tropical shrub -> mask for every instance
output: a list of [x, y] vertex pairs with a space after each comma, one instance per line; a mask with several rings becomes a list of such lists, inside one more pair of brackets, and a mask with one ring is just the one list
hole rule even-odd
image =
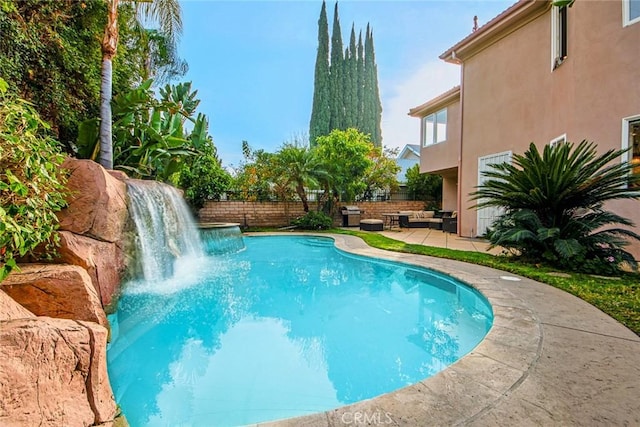
[[126, 93], [115, 96], [113, 102], [113, 132], [114, 144], [113, 148], [115, 168], [123, 170], [133, 177], [168, 181], [174, 173], [179, 172], [185, 158], [196, 155], [199, 147], [184, 132], [184, 123], [188, 119], [194, 122], [194, 130], [207, 127], [205, 118], [201, 115], [196, 119], [205, 123], [197, 123], [192, 117], [199, 102], [194, 99], [196, 92], [190, 93], [191, 83], [180, 84], [175, 87], [168, 86], [161, 92], [162, 99], [156, 100], [151, 89], [152, 80], [147, 80], [139, 87]]
[[271, 201], [276, 198], [271, 185], [272, 167], [272, 158], [274, 154], [266, 152], [262, 149], [258, 150], [253, 150], [247, 141], [242, 141], [242, 150], [245, 161], [236, 169], [232, 184], [235, 190], [236, 196], [239, 200], [254, 201]]
[[362, 180], [365, 184], [365, 188], [361, 196], [361, 200], [373, 200], [373, 194], [377, 191], [384, 191], [389, 192], [397, 190], [399, 186], [397, 179], [397, 174], [402, 168], [394, 161], [399, 149], [393, 149], [377, 147], [372, 147], [368, 156], [371, 161], [370, 165], [365, 171]]
[[65, 204], [63, 191], [66, 177], [60, 173], [63, 157], [58, 148], [58, 143], [49, 136], [50, 126], [42, 120], [31, 104], [23, 100], [5, 95], [7, 86], [4, 80], [0, 79], [0, 281], [4, 279], [12, 269], [17, 267], [15, 259], [31, 253], [39, 244], [46, 243], [46, 253], [52, 252], [59, 238], [54, 232], [59, 224], [55, 212], [60, 210]]
[[330, 206], [324, 208], [326, 212], [333, 212], [336, 207], [333, 203], [336, 199], [342, 201], [354, 201], [356, 196], [363, 193], [366, 189], [366, 185], [363, 179], [367, 170], [371, 167], [373, 162], [369, 156], [373, 147], [370, 137], [354, 128], [350, 128], [346, 130], [333, 130], [329, 135], [317, 137], [314, 149], [323, 168], [326, 172], [326, 178], [322, 180], [321, 184], [325, 191], [325, 203]]
[[[153, 80], [147, 80], [138, 87], [115, 96], [113, 100], [113, 161], [116, 169], [122, 170], [134, 178], [151, 179], [175, 183], [180, 181], [180, 174], [184, 168], [200, 167], [194, 164], [196, 157], [213, 156], [211, 165], [217, 161], [212, 139], [208, 132], [208, 119], [202, 114], [195, 114], [200, 101], [196, 97], [198, 91], [192, 91], [190, 82], [173, 85], [167, 85], [159, 89], [161, 99], [156, 99], [152, 88]], [[99, 153], [99, 119], [95, 118], [82, 122], [79, 128], [77, 144], [79, 157], [96, 160]], [[190, 133], [185, 129], [187, 122], [192, 126]]]
[[327, 215], [322, 212], [316, 211], [309, 211], [303, 216], [296, 219], [292, 221], [292, 224], [302, 229], [309, 230], [323, 230], [328, 229], [333, 227], [333, 221], [331, 217]]
[[631, 165], [627, 162], [621, 163], [620, 159], [626, 150], [610, 150], [601, 155], [597, 155], [595, 143], [583, 141], [579, 144], [565, 143], [545, 147], [542, 155], [533, 143], [523, 155], [514, 155], [513, 163], [494, 164], [491, 170], [485, 173], [489, 179], [472, 194], [472, 198], [478, 201], [477, 207], [493, 206], [504, 209], [505, 213], [494, 223], [488, 236], [493, 247], [499, 246], [510, 250], [522, 258], [534, 262], [545, 262], [564, 269], [594, 273], [608, 273], [618, 270], [621, 260], [636, 265], [633, 256], [623, 249], [629, 238], [640, 240], [640, 236], [629, 229], [617, 227], [606, 228], [611, 225], [633, 226], [632, 221], [604, 209], [605, 202], [618, 199], [636, 199], [640, 197], [640, 189], [632, 187], [639, 181], [639, 177], [631, 175]]
[[183, 189], [186, 201], [195, 210], [202, 208], [207, 200], [219, 200], [221, 196], [227, 189], [231, 182], [231, 176], [221, 165], [220, 161], [215, 154], [215, 148], [209, 144], [209, 148], [204, 150], [205, 154], [188, 158], [185, 165], [181, 170], [179, 175], [178, 186]]

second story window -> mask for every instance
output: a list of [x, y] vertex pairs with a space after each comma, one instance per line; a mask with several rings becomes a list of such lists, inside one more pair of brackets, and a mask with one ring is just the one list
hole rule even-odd
[[423, 118], [423, 146], [426, 146], [446, 141], [447, 115], [447, 111], [446, 108]]
[[640, 0], [623, 0], [623, 26], [627, 26], [636, 23], [640, 22]]
[[564, 62], [568, 54], [567, 43], [568, 32], [567, 23], [567, 18], [568, 10], [567, 6], [559, 7], [554, 6], [551, 11], [552, 23], [551, 33], [552, 45], [552, 69], [556, 68]]
[[640, 116], [637, 116], [629, 118], [623, 120], [623, 148], [629, 148], [628, 157], [629, 161], [632, 165], [632, 175], [640, 175]]

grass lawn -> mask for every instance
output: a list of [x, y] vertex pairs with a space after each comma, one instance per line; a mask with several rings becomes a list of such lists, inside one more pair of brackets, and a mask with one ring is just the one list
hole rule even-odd
[[405, 243], [378, 234], [347, 230], [333, 229], [332, 233], [356, 235], [361, 238], [370, 246], [385, 250], [452, 259], [490, 267], [513, 273], [536, 280], [566, 291], [588, 302], [614, 318], [640, 336], [640, 274], [625, 274], [618, 277], [605, 278], [582, 274], [568, 273], [569, 277], [559, 277], [553, 274], [558, 271], [542, 266], [520, 263], [506, 258], [485, 253], [462, 251]]

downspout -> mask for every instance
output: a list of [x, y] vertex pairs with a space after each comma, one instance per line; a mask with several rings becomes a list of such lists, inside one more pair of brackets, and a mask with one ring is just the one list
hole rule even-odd
[[463, 138], [463, 132], [464, 128], [463, 124], [464, 120], [464, 64], [456, 56], [455, 51], [452, 51], [452, 59], [459, 62], [461, 67], [460, 76], [460, 133], [457, 164], [458, 164], [457, 199], [458, 220], [457, 223], [457, 235], [460, 236], [461, 232], [462, 216], [461, 205], [462, 199], [462, 160]]

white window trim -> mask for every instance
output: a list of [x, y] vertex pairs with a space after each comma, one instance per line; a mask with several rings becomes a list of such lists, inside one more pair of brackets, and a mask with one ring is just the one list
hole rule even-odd
[[[624, 151], [629, 148], [629, 126], [632, 121], [640, 120], [640, 113], [639, 115], [631, 116], [622, 119], [622, 130], [621, 134], [622, 136], [621, 147]], [[633, 154], [633, 150], [629, 151], [621, 155], [621, 163], [631, 162]], [[630, 170], [630, 174], [632, 173]]]
[[636, 18], [632, 19], [630, 19], [630, 4], [629, 0], [622, 0], [623, 5], [622, 9], [623, 17], [623, 27], [629, 26], [636, 23], [640, 22], [640, 16]]
[[[431, 113], [421, 118], [421, 147], [428, 147], [446, 142], [447, 140], [448, 127], [449, 117], [448, 107], [445, 107]], [[447, 115], [445, 125], [446, 127], [444, 139], [438, 142], [438, 134], [437, 129], [438, 123], [437, 118], [438, 114], [443, 111], [445, 111]], [[434, 142], [427, 144], [426, 141], [426, 119], [431, 116], [435, 117], [434, 118], [433, 126], [434, 130]]]
[[[640, 120], [640, 114], [632, 116], [626, 117], [622, 119], [622, 130], [621, 134], [622, 136], [621, 143], [621, 147], [624, 151], [629, 148], [629, 124], [634, 121]], [[630, 161], [633, 154], [631, 150], [630, 152], [624, 153], [621, 157], [621, 162]]]
[[559, 49], [558, 42], [560, 25], [559, 14], [559, 6], [552, 6], [551, 11], [551, 47], [550, 51], [551, 55], [551, 71], [553, 71], [559, 67], [563, 63], [565, 59], [559, 60]]
[[567, 140], [567, 133], [563, 134], [550, 140], [549, 145], [552, 147], [556, 145], [557, 143], [562, 142], [566, 142]]

